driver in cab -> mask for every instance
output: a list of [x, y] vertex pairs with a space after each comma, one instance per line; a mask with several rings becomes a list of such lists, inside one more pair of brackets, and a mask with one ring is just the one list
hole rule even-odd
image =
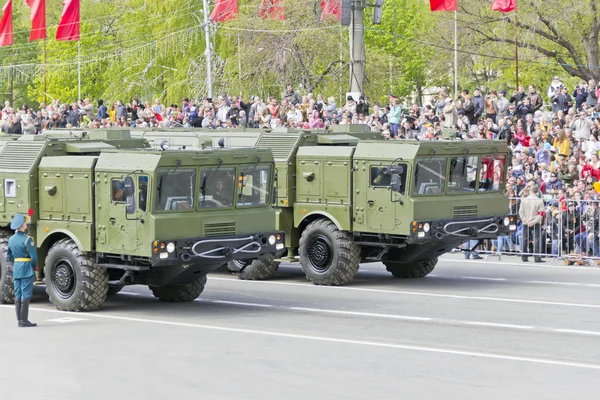
[[116, 202], [125, 202], [125, 186], [123, 181], [113, 181], [112, 184], [112, 200]]
[[232, 185], [226, 185], [223, 180], [218, 180], [215, 185], [215, 190], [213, 198], [217, 201], [224, 205], [222, 206], [228, 207], [232, 206], [233, 201]]

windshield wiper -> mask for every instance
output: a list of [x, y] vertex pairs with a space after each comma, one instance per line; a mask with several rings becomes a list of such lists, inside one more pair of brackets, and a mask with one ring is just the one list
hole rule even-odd
[[[206, 193], [206, 189], [209, 181], [208, 178], [210, 175], [211, 170], [209, 170], [208, 173], [204, 174], [201, 187], [201, 193], [203, 198], [202, 201], [203, 202], [205, 201]], [[219, 159], [219, 162], [215, 171], [215, 175], [217, 173], [223, 162], [223, 159]]]
[[[162, 175], [159, 181], [158, 188], [157, 186], [158, 196], [157, 200], [160, 204], [163, 190], [163, 187], [162, 189], [164, 178], [169, 176], [171, 174], [171, 170], [167, 170], [166, 174]], [[179, 160], [176, 160], [176, 166], [172, 173], [175, 173], [180, 165], [181, 165], [181, 160], [177, 159]]]
[[243, 193], [243, 190], [247, 183], [248, 177], [252, 175], [256, 169], [261, 160], [261, 156], [258, 156], [251, 172], [246, 175], [244, 175], [243, 171], [241, 174], [242, 179], [242, 183], [238, 197], [241, 198]]

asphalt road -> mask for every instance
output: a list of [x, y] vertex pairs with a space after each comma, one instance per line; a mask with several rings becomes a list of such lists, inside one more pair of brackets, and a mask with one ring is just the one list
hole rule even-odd
[[62, 313], [49, 304], [42, 288], [36, 288], [31, 320], [41, 325], [33, 329], [17, 329], [12, 306], [0, 306], [0, 358], [6, 367], [0, 377], [0, 393], [2, 399], [172, 399], [185, 398], [224, 399], [534, 399], [597, 398], [600, 379], [600, 269], [517, 263], [517, 257], [484, 261], [466, 261], [459, 255], [446, 255], [431, 276], [420, 280], [399, 280], [391, 277], [381, 264], [364, 264], [354, 284], [341, 288], [309, 285], [297, 265], [282, 265], [276, 279], [266, 282], [240, 281], [224, 272], [212, 274], [200, 300], [186, 304], [165, 304], [154, 299], [146, 287], [129, 287], [109, 300], [101, 311], [90, 313]]

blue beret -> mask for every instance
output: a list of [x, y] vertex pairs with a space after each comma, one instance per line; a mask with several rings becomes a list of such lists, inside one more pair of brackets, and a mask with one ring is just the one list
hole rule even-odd
[[19, 213], [13, 217], [13, 218], [11, 222], [10, 229], [12, 230], [16, 230], [20, 228], [26, 220], [25, 216]]

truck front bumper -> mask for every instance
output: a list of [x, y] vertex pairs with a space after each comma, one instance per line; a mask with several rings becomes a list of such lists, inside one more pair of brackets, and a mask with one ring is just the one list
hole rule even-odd
[[458, 242], [463, 241], [496, 238], [499, 236], [505, 236], [516, 232], [517, 228], [517, 219], [515, 215], [506, 215], [497, 217], [479, 217], [464, 219], [460, 219], [429, 221], [416, 221], [411, 223], [411, 233], [408, 239], [408, 244], [417, 244], [429, 242], [442, 241]]
[[247, 234], [231, 236], [168, 240], [157, 240], [153, 242], [152, 249], [151, 266], [158, 267], [179, 264], [195, 263], [214, 264], [222, 265], [233, 260], [247, 260], [254, 259], [267, 254], [280, 255], [285, 251], [284, 232], [268, 232], [270, 233]]
[[252, 260], [271, 254], [278, 258], [285, 250], [285, 240], [283, 231], [266, 233], [185, 239], [167, 240], [157, 240], [152, 243], [152, 256], [150, 260], [150, 271], [144, 276], [145, 284], [152, 286], [162, 286], [172, 284], [184, 284], [212, 272], [232, 260]]

